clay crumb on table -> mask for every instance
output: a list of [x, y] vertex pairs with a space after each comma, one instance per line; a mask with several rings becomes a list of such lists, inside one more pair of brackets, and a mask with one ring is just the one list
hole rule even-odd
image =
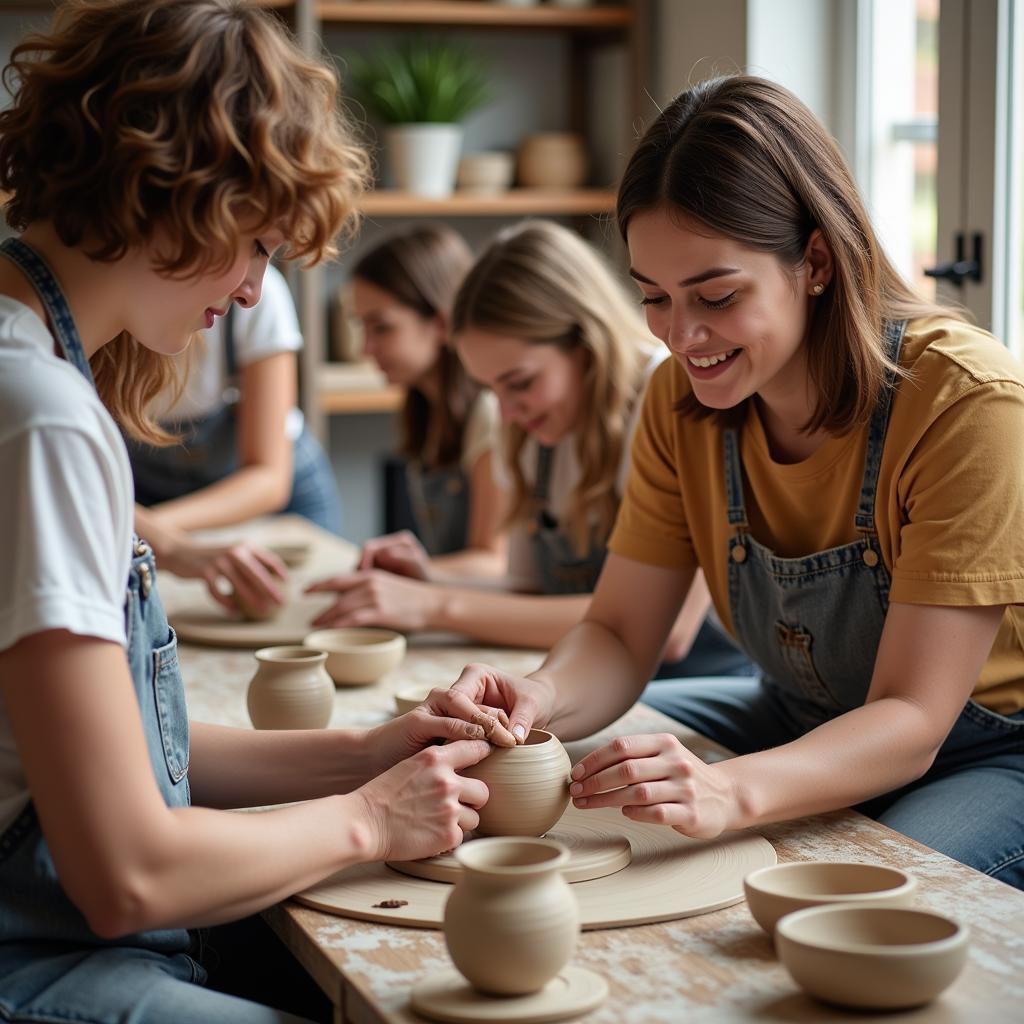
[[396, 909], [408, 905], [408, 901], [403, 899], [388, 899], [372, 905], [374, 908], [391, 909]]

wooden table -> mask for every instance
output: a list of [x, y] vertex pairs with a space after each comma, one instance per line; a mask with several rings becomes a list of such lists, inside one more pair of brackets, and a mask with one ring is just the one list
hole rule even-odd
[[[772, 945], [742, 903], [718, 912], [664, 924], [583, 933], [574, 962], [604, 974], [610, 986], [609, 1000], [586, 1018], [588, 1024], [637, 1024], [751, 1021], [786, 1022], [864, 1020], [864, 1015], [828, 1007], [803, 994], [774, 957]], [[955, 984], [934, 1004], [908, 1013], [868, 1015], [870, 1020], [954, 1024], [1024, 1021], [1024, 894], [912, 841], [850, 810], [765, 827], [760, 831], [776, 848], [779, 860], [871, 861], [911, 870], [921, 883], [917, 905], [954, 916], [972, 928], [969, 964]], [[450, 965], [441, 933], [345, 919], [285, 902], [266, 912], [267, 920], [335, 1005], [335, 1022], [404, 1024], [420, 1021], [406, 1006], [414, 983]], [[391, 693], [411, 683], [450, 684], [469, 660], [491, 662], [517, 672], [530, 671], [541, 662], [541, 653], [460, 646], [430, 640], [411, 643], [404, 665], [374, 686], [338, 690], [332, 726], [370, 726], [392, 712]], [[248, 727], [244, 693], [255, 666], [250, 653], [182, 645], [181, 664], [193, 719]], [[600, 736], [568, 746], [574, 761], [609, 736], [630, 732], [672, 732], [709, 761], [725, 755], [714, 745], [649, 708], [638, 706]], [[258, 537], [315, 538], [317, 574], [351, 565], [355, 549], [301, 522], [281, 519], [273, 527], [255, 526]], [[163, 574], [160, 585], [167, 606], [195, 597], [201, 587]]]

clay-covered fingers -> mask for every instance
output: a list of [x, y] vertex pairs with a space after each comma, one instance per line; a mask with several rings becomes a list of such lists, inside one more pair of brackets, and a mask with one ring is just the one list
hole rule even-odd
[[450, 689], [449, 693], [462, 693], [477, 705], [500, 708], [506, 712], [509, 720], [508, 729], [520, 744], [524, 742], [531, 728], [544, 726], [549, 718], [554, 701], [554, 691], [550, 685], [539, 679], [514, 676], [484, 664], [471, 664], [466, 666]]
[[499, 709], [486, 708], [477, 705], [464, 693], [450, 689], [435, 689], [428, 695], [425, 705], [432, 714], [449, 719], [459, 719], [481, 730], [483, 738], [497, 746], [511, 747], [516, 745], [516, 740], [508, 728], [508, 717]]
[[370, 540], [366, 543], [360, 556], [359, 569], [365, 571], [376, 567], [394, 573], [424, 580], [428, 578], [429, 557], [422, 545], [414, 535], [408, 531], [401, 531]]
[[311, 625], [318, 628], [373, 624], [377, 615], [376, 601], [369, 585], [369, 577], [365, 574], [358, 573], [350, 575], [334, 577], [317, 582], [306, 587], [302, 593], [338, 593], [337, 600], [313, 619]]

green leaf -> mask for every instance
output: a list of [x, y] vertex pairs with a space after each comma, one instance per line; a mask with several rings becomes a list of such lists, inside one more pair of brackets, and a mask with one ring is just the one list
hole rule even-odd
[[351, 54], [348, 58], [348, 82], [354, 95], [370, 113], [386, 123], [457, 123], [490, 100], [491, 94], [486, 67], [461, 46], [444, 41], [414, 37], [392, 47], [380, 48], [368, 55]]

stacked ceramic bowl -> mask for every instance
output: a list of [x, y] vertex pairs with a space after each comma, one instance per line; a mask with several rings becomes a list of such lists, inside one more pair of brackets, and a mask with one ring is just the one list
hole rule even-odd
[[957, 978], [967, 958], [968, 933], [966, 927], [940, 915], [910, 908], [917, 888], [915, 878], [902, 871], [880, 865], [818, 862], [798, 862], [763, 868], [748, 875], [743, 886], [752, 916], [774, 938], [777, 955], [797, 983], [812, 995], [831, 1003], [863, 1009], [902, 1009], [922, 1005], [934, 999]]

